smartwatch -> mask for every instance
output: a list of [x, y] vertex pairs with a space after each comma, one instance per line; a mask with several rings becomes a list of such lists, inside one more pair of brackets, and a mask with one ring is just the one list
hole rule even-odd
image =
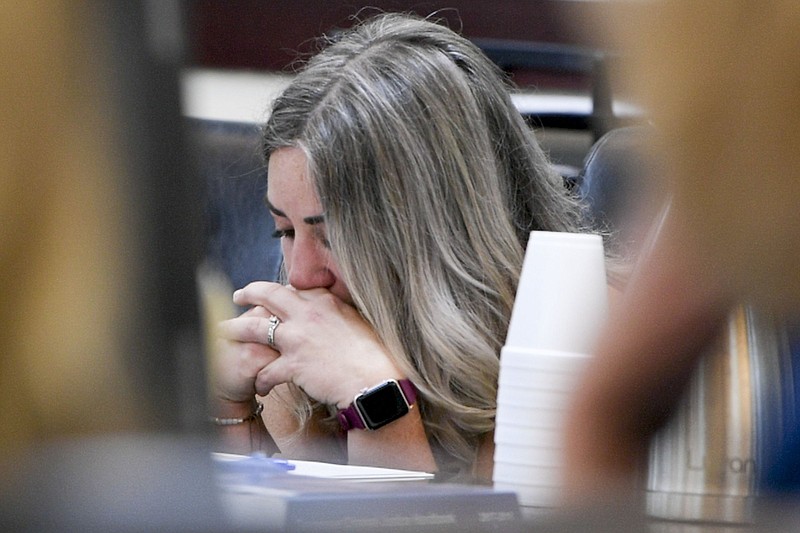
[[388, 379], [371, 388], [362, 390], [355, 398], [349, 407], [340, 410], [337, 414], [340, 423], [345, 432], [351, 429], [359, 429], [376, 430], [409, 413], [416, 400], [416, 391], [412, 382], [407, 379], [398, 380]]

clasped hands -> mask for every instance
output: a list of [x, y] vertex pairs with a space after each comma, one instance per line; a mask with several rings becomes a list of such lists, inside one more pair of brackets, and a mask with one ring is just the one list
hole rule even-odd
[[[254, 282], [234, 293], [233, 300], [237, 305], [250, 307], [242, 315], [219, 323], [219, 344], [216, 356], [213, 388], [218, 401], [236, 403], [251, 402], [255, 394], [264, 396], [280, 383], [294, 383], [317, 401], [342, 408], [348, 406], [358, 392], [385, 379], [404, 377], [392, 362], [387, 350], [373, 330], [356, 309], [325, 289], [296, 290], [291, 287], [269, 282]], [[280, 326], [273, 328], [274, 346], [270, 346], [267, 341], [270, 325], [269, 318], [274, 315], [280, 319]]]

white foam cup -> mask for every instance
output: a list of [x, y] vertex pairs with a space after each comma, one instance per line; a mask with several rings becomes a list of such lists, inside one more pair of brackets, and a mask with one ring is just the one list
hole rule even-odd
[[501, 350], [501, 361], [503, 367], [525, 370], [534, 370], [552, 374], [561, 373], [572, 373], [583, 368], [590, 356], [584, 353], [568, 352], [561, 350], [540, 349], [506, 345]]
[[599, 235], [571, 233], [533, 231], [530, 235], [505, 346], [555, 350], [585, 354], [590, 353], [607, 315], [607, 283], [602, 239]]
[[514, 405], [498, 404], [496, 415], [496, 425], [501, 426], [510, 425], [519, 427], [534, 428], [543, 428], [558, 431], [562, 429], [564, 424], [565, 411], [564, 408], [540, 408], [534, 411], [527, 407], [523, 407]]
[[533, 413], [537, 410], [543, 408], [556, 409], [565, 409], [568, 405], [571, 395], [571, 391], [564, 391], [528, 388], [520, 386], [516, 386], [501, 384], [498, 388], [498, 395], [497, 397], [498, 409], [502, 406], [510, 405], [527, 408]]
[[515, 426], [507, 424], [496, 425], [494, 439], [495, 443], [501, 443], [537, 446], [555, 448], [561, 448], [563, 444], [563, 439], [561, 431], [547, 428], [535, 428]]
[[498, 380], [499, 386], [507, 385], [545, 390], [570, 392], [576, 389], [578, 380], [582, 374], [581, 369], [576, 369], [576, 371], [571, 373], [565, 372], [554, 373], [535, 369], [522, 369], [518, 368], [502, 367]]
[[501, 443], [495, 443], [494, 461], [515, 464], [560, 468], [563, 463], [563, 455], [562, 450], [550, 447], [517, 444]]
[[494, 465], [493, 480], [512, 483], [534, 484], [540, 486], [548, 486], [557, 487], [561, 485], [562, 481], [561, 469], [556, 467], [524, 465], [495, 461]]
[[547, 507], [557, 504], [561, 489], [563, 434], [563, 423], [569, 404], [607, 315], [608, 293], [602, 238], [597, 235], [550, 232], [531, 232], [505, 345], [501, 352], [498, 385], [493, 482], [496, 488], [516, 490], [521, 505]]

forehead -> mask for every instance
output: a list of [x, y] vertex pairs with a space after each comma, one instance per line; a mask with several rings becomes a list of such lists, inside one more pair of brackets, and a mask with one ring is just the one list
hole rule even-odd
[[269, 203], [287, 214], [291, 211], [299, 215], [319, 214], [320, 204], [312, 183], [308, 176], [307, 158], [301, 149], [293, 147], [278, 149], [270, 155], [268, 166], [268, 179], [267, 196]]
[[268, 168], [269, 177], [272, 179], [273, 175], [293, 175], [305, 179], [307, 172], [307, 159], [304, 153], [301, 149], [294, 147], [287, 147], [275, 150], [269, 157]]

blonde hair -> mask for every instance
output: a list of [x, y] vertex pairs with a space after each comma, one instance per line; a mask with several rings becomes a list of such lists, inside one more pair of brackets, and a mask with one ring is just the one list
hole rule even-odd
[[[360, 24], [314, 57], [275, 103], [263, 133], [266, 157], [280, 147], [299, 146], [307, 156], [310, 172], [323, 207], [333, 254], [358, 309], [421, 392], [420, 406], [428, 436], [461, 469], [474, 463], [479, 438], [493, 429], [500, 349], [505, 339], [527, 238], [531, 230], [579, 231], [581, 215], [579, 203], [569, 195], [511, 101], [503, 76], [476, 46], [442, 25], [405, 15], [387, 13]], [[439, 453], [440, 469], [446, 459]]]

